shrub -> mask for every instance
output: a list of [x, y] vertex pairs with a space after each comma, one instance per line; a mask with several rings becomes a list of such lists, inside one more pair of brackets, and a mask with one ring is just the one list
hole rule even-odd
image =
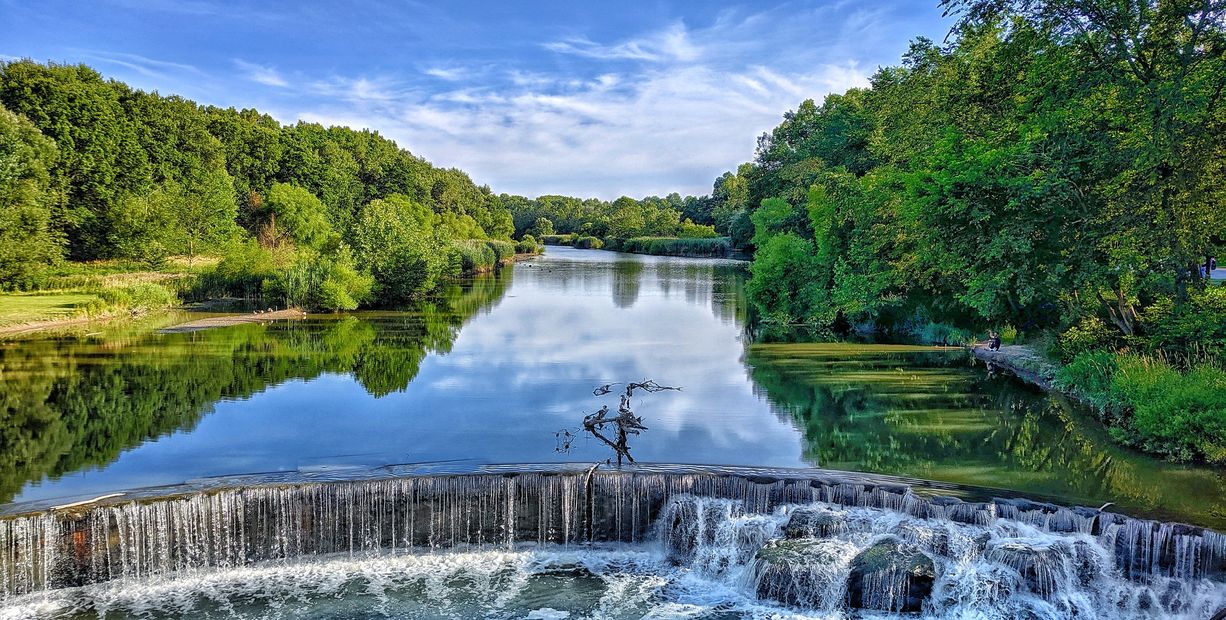
[[541, 252], [543, 248], [531, 234], [526, 234], [515, 244], [515, 251], [519, 254], [537, 254]]
[[1115, 341], [1115, 332], [1111, 329], [1100, 319], [1094, 316], [1089, 316], [1081, 319], [1081, 321], [1061, 334], [1055, 341], [1052, 353], [1062, 361], [1069, 362], [1081, 354], [1092, 351], [1111, 347]]
[[1112, 436], [1124, 443], [1178, 461], [1203, 460], [1215, 463], [1226, 463], [1226, 371], [1213, 364], [1200, 364], [1184, 373], [1165, 361], [1154, 357], [1098, 351], [1079, 354], [1057, 374], [1057, 386], [1073, 390], [1088, 400], [1109, 425]]
[[495, 263], [501, 263], [505, 261], [513, 259], [516, 252], [515, 244], [511, 241], [490, 239], [484, 241], [493, 253], [495, 258]]
[[1226, 463], [1226, 371], [1207, 365], [1198, 366], [1183, 374], [1167, 363], [1150, 357], [1126, 355], [1119, 360], [1113, 383], [1113, 396], [1133, 409], [1132, 426], [1137, 444], [1145, 450], [1165, 455], [1174, 460], [1183, 461], [1202, 459], [1218, 463]]
[[270, 284], [271, 292], [280, 296], [287, 307], [298, 307], [313, 311], [353, 310], [369, 298], [375, 281], [371, 276], [357, 271], [350, 251], [343, 246], [335, 255], [321, 256], [305, 253], [292, 265], [277, 276]]
[[114, 287], [102, 288], [94, 292], [100, 298], [86, 305], [84, 309], [87, 314], [94, 314], [125, 311], [139, 313], [171, 307], [179, 303], [177, 295], [170, 289], [157, 283], [143, 282]]
[[1141, 317], [1146, 334], [1139, 344], [1151, 353], [1163, 355], [1184, 367], [1190, 367], [1198, 362], [1221, 362], [1226, 360], [1226, 286], [1211, 286], [1191, 294], [1187, 303], [1177, 308], [1170, 298], [1160, 299], [1143, 311]]
[[272, 251], [261, 247], [255, 240], [233, 245], [218, 264], [210, 270], [205, 271], [196, 281], [189, 295], [194, 299], [231, 296], [251, 299], [261, 297], [264, 291], [265, 282], [277, 277], [278, 273], [291, 264], [294, 258], [291, 250]]
[[1057, 387], [1067, 393], [1072, 393], [1088, 401], [1102, 414], [1107, 413], [1110, 403], [1113, 378], [1117, 367], [1116, 363], [1117, 355], [1109, 351], [1100, 350], [1084, 352], [1078, 355], [1058, 371], [1054, 382]]
[[573, 245], [574, 235], [550, 234], [546, 234], [539, 237], [542, 244], [547, 245]]

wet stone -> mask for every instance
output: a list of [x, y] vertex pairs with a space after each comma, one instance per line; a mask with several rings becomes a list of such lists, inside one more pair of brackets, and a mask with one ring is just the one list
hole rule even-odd
[[827, 538], [847, 531], [846, 515], [838, 512], [823, 508], [803, 507], [793, 511], [787, 523], [784, 527], [784, 536], [789, 539], [810, 538]]
[[913, 522], [903, 522], [894, 529], [895, 534], [906, 543], [933, 554], [941, 556], [949, 556], [951, 543], [949, 530], [941, 527], [935, 527]]
[[[1047, 543], [1019, 540], [997, 541], [985, 551], [985, 559], [1010, 568], [1019, 574], [1025, 587], [1033, 593], [1045, 599], [1051, 599], [1055, 593], [1064, 589], [1076, 564], [1076, 553], [1072, 544], [1063, 541]], [[1077, 572], [1085, 571], [1084, 578], [1090, 579], [1095, 566], [1088, 563]]]
[[761, 549], [755, 556], [752, 568], [753, 585], [758, 598], [804, 609], [828, 608], [841, 603], [845, 596], [847, 566], [857, 547], [842, 540], [806, 539], [773, 541]]
[[853, 608], [898, 612], [921, 612], [924, 603], [931, 595], [936, 576], [936, 568], [932, 558], [911, 546], [902, 544], [895, 538], [888, 538], [880, 541], [858, 554], [851, 562], [847, 588], [848, 604]]

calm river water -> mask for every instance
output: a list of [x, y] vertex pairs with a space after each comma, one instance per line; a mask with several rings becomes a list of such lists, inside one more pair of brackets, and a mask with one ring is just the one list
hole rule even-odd
[[[909, 346], [834, 344], [754, 344], [747, 338], [743, 262], [642, 256], [551, 247], [545, 256], [453, 287], [438, 299], [407, 312], [363, 312], [177, 334], [128, 329], [38, 337], [0, 344], [0, 502], [70, 497], [228, 474], [442, 461], [482, 463], [605, 461], [614, 453], [580, 430], [582, 417], [606, 404], [615, 409], [618, 395], [592, 396], [601, 384], [651, 379], [683, 390], [636, 395], [633, 406], [648, 430], [630, 439], [631, 455], [640, 461], [829, 468], [867, 471], [1004, 489], [1095, 506], [1109, 501], [1130, 512], [1223, 528], [1226, 524], [1226, 472], [1164, 463], [1118, 448], [1090, 421], [1061, 399], [1038, 393], [1007, 378], [991, 378], [962, 351]], [[578, 434], [567, 450], [558, 433]]]

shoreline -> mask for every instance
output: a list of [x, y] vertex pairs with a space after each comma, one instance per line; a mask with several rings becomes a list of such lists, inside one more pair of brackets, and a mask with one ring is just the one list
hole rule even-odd
[[257, 312], [209, 317], [158, 329], [157, 333], [161, 334], [184, 333], [251, 323], [262, 323], [266, 321], [300, 319], [307, 316], [306, 312], [297, 308], [291, 308], [267, 312]]
[[[1037, 353], [1028, 345], [1013, 345], [1003, 346], [997, 351], [991, 351], [984, 343], [977, 343], [969, 347], [975, 358], [1005, 371], [1022, 381], [1039, 388], [1046, 392], [1060, 395], [1092, 410], [1097, 420], [1102, 424], [1100, 413], [1089, 400], [1078, 389], [1064, 389], [1056, 386], [1055, 379], [1061, 366]], [[1105, 423], [1103, 428], [1110, 428]]]

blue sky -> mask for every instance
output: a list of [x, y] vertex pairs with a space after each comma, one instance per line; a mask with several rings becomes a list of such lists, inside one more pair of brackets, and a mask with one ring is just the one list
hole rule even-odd
[[751, 2], [513, 2], [509, 1], [227, 2], [220, 0], [114, 0], [29, 2], [0, 0], [0, 57], [86, 63], [136, 87], [222, 106], [254, 107], [288, 123], [298, 119], [374, 129], [438, 165], [459, 167], [493, 190], [532, 196], [548, 193], [603, 197], [707, 193], [715, 176], [751, 158], [756, 138], [801, 101], [864, 84], [878, 66], [896, 64], [914, 36], [942, 39], [950, 26], [934, 0]]

